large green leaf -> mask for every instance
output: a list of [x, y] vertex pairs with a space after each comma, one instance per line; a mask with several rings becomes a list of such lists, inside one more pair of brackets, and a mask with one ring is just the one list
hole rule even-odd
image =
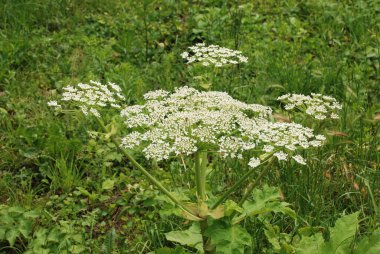
[[330, 228], [330, 239], [329, 244], [333, 252], [337, 254], [340, 253], [348, 253], [348, 248], [354, 237], [357, 230], [358, 224], [359, 223], [358, 218], [358, 213], [359, 212], [344, 216], [337, 220], [334, 227]]
[[203, 247], [202, 236], [200, 232], [200, 228], [198, 223], [193, 223], [191, 227], [189, 229], [182, 231], [172, 231], [168, 233], [165, 234], [167, 240], [179, 243], [182, 245], [184, 245], [195, 248], [201, 253], [203, 253]]
[[374, 232], [374, 234], [368, 237], [363, 238], [359, 243], [357, 247], [354, 252], [354, 254], [376, 254], [380, 253], [380, 230], [376, 231], [378, 232]]
[[281, 233], [280, 231], [280, 227], [277, 225], [273, 225], [270, 223], [264, 220], [263, 222], [265, 226], [264, 232], [267, 238], [267, 239], [271, 244], [273, 248], [273, 253], [289, 254], [293, 254], [294, 253], [294, 249], [290, 243], [291, 241], [291, 235], [290, 235], [286, 233]]
[[244, 211], [242, 207], [241, 207], [235, 202], [231, 200], [227, 200], [225, 203], [225, 215], [228, 216], [232, 215], [234, 212], [243, 213]]
[[111, 179], [108, 179], [102, 182], [102, 190], [112, 190], [114, 187], [115, 181]]
[[242, 226], [238, 225], [224, 225], [220, 222], [215, 222], [206, 230], [205, 235], [211, 238], [211, 243], [215, 246], [216, 250], [216, 254], [244, 254], [244, 250], [246, 246], [251, 246], [251, 237], [247, 231]]
[[26, 238], [28, 238], [29, 235], [32, 231], [32, 221], [24, 219], [20, 219], [18, 227], [19, 232]]
[[315, 253], [316, 254], [345, 254], [349, 253], [349, 247], [355, 235], [358, 225], [358, 213], [354, 213], [349, 215], [346, 215], [337, 220], [334, 227], [330, 228], [330, 240], [326, 243], [323, 238], [322, 233], [318, 233], [311, 236], [307, 236], [303, 237], [296, 248], [296, 253], [303, 254]]
[[247, 200], [243, 205], [244, 213], [238, 217], [234, 219], [234, 224], [239, 222], [248, 216], [253, 216], [270, 212], [283, 213], [288, 215], [293, 218], [297, 218], [295, 212], [290, 208], [288, 203], [280, 201], [281, 196], [278, 188], [264, 185], [262, 189], [257, 189], [253, 190], [252, 195], [252, 200]]
[[12, 228], [8, 230], [7, 229], [5, 237], [8, 242], [9, 242], [10, 246], [13, 246], [15, 243], [16, 239], [19, 235], [20, 233], [17, 229], [13, 228]]
[[316, 254], [321, 253], [320, 251], [321, 249], [324, 245], [324, 240], [321, 233], [316, 234], [311, 236], [306, 236], [302, 237], [302, 239], [299, 243], [299, 244], [296, 248], [296, 253], [299, 254], [312, 254], [310, 253]]

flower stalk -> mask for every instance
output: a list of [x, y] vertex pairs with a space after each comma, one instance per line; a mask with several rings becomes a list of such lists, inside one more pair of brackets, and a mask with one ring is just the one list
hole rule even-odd
[[205, 201], [206, 199], [206, 176], [207, 156], [207, 152], [205, 151], [199, 151], [195, 153], [195, 173], [197, 190], [198, 200], [201, 203]]
[[[206, 172], [208, 159], [207, 158], [207, 151], [197, 151], [195, 154], [195, 173], [197, 192], [198, 210], [201, 211], [202, 205], [207, 198], [206, 191]], [[200, 221], [201, 236], [202, 235], [203, 248], [205, 253], [210, 253], [208, 250], [208, 237], [205, 236], [205, 232], [208, 226], [207, 217]]]
[[[256, 170], [258, 168], [251, 168], [248, 172], [241, 177], [232, 187], [225, 192], [223, 196], [218, 199], [211, 208], [212, 210], [215, 209], [221, 204], [233, 193], [237, 190], [241, 188], [241, 187], [247, 180]], [[259, 175], [260, 179], [255, 180], [257, 181], [260, 180], [265, 174], [266, 173], [268, 169], [264, 169]], [[272, 158], [272, 156], [268, 156], [260, 165], [260, 166], [264, 164]]]
[[273, 159], [268, 164], [261, 172], [257, 178], [256, 178], [254, 182], [252, 182], [247, 186], [246, 191], [244, 195], [240, 201], [239, 204], [239, 206], [242, 206], [249, 196], [253, 190], [259, 183], [262, 178], [266, 175], [269, 170], [270, 166], [271, 167]]
[[[119, 141], [112, 136], [111, 135], [110, 139], [120, 150], [127, 158], [132, 164], [135, 168], [137, 168], [140, 172], [146, 176], [151, 183], [171, 200], [182, 210], [187, 213], [190, 217], [196, 219], [194, 220], [198, 220], [200, 219], [198, 216], [194, 215], [192, 211], [188, 208], [185, 206], [163, 186], [159, 180], [158, 180], [152, 175], [140, 164], [135, 160], [133, 156], [129, 154], [126, 150], [120, 147], [120, 145]], [[107, 132], [107, 129], [103, 122], [100, 118], [95, 118], [99, 121], [98, 122], [104, 131]]]

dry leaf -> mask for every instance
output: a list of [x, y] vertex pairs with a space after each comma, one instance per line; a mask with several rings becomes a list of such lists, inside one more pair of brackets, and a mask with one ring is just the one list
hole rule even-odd
[[338, 131], [329, 131], [327, 134], [331, 136], [343, 137], [347, 137], [348, 135], [347, 133]]

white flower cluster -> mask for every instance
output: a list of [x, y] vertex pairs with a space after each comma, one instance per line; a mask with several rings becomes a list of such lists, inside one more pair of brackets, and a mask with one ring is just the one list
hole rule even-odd
[[[122, 108], [119, 104], [120, 101], [125, 100], [125, 97], [121, 93], [121, 89], [118, 85], [109, 82], [108, 84], [104, 85], [98, 82], [90, 80], [90, 84], [86, 84], [80, 83], [75, 87], [71, 86], [67, 86], [63, 88], [64, 91], [62, 95], [61, 101], [69, 102], [73, 102], [77, 104], [83, 113], [83, 114], [87, 115], [90, 113], [96, 117], [100, 117], [100, 113], [96, 108], [110, 106], [114, 108]], [[57, 101], [49, 101], [47, 104], [58, 109], [62, 107]]]
[[121, 115], [125, 118], [125, 123], [130, 132], [122, 140], [122, 147], [142, 151], [146, 158], [160, 160], [167, 159], [172, 155], [190, 155], [199, 150], [209, 149], [218, 151], [222, 157], [242, 158], [245, 151], [254, 150], [257, 156], [249, 161], [249, 167], [257, 167], [260, 163], [260, 156], [264, 154], [273, 153], [279, 160], [286, 159], [290, 156], [299, 163], [304, 164], [303, 158], [299, 155], [294, 155], [298, 148], [305, 149], [311, 147], [321, 146], [324, 137], [320, 135], [314, 136], [313, 130], [294, 123], [271, 122], [271, 116], [272, 110], [268, 107], [256, 104], [247, 104], [234, 99], [225, 92], [206, 92], [187, 87], [176, 88], [173, 93], [161, 90], [145, 93], [145, 104], [141, 105], [128, 106], [121, 111]]
[[306, 114], [310, 115], [319, 120], [330, 119], [328, 118], [335, 119], [339, 119], [338, 112], [342, 107], [340, 103], [338, 103], [336, 99], [332, 97], [319, 94], [312, 93], [311, 96], [307, 95], [297, 94], [286, 94], [279, 97], [277, 99], [285, 104], [285, 110], [292, 110], [296, 108], [302, 111], [306, 112]]
[[182, 58], [186, 59], [187, 63], [200, 62], [203, 66], [208, 66], [212, 65], [216, 67], [221, 67], [225, 65], [231, 64], [248, 63], [248, 58], [242, 55], [242, 52], [240, 51], [233, 50], [215, 45], [211, 45], [207, 46], [203, 43], [199, 43], [194, 46], [189, 47], [190, 51], [188, 52], [184, 52], [181, 54]]

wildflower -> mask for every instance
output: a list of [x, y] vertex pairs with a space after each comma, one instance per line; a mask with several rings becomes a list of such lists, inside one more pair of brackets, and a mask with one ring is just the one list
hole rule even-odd
[[189, 52], [182, 52], [181, 57], [187, 60], [187, 63], [200, 62], [204, 66], [209, 66], [211, 65], [217, 67], [221, 67], [230, 64], [248, 63], [248, 58], [242, 55], [240, 51], [233, 50], [215, 45], [211, 45], [207, 46], [203, 43], [199, 43], [194, 46], [189, 47]]
[[[128, 149], [139, 150], [149, 159], [164, 160], [172, 156], [177, 156], [181, 154], [190, 155], [200, 150], [211, 149], [218, 152], [222, 158], [232, 158], [239, 159], [243, 157], [244, 152], [254, 150], [258, 157], [269, 152], [275, 151], [274, 156], [281, 160], [285, 160], [289, 157], [286, 150], [293, 154], [296, 149], [313, 147], [322, 145], [321, 137], [317, 140], [311, 129], [295, 123], [272, 122], [272, 110], [268, 107], [257, 104], [248, 104], [234, 99], [226, 93], [213, 91], [206, 92], [187, 87], [179, 87], [172, 93], [161, 90], [153, 91], [144, 95], [145, 103], [141, 105], [128, 106], [121, 110], [121, 115], [125, 120], [125, 124], [129, 133], [122, 140], [121, 146]], [[257, 166], [260, 161], [252, 158], [248, 166], [252, 167]]]
[[274, 147], [270, 145], [264, 145], [263, 150], [264, 151], [269, 153], [269, 152], [273, 151]]
[[[65, 102], [69, 102], [79, 107], [82, 113], [87, 116], [90, 113], [97, 117], [102, 117], [98, 109], [104, 107], [109, 106], [113, 108], [121, 108], [119, 102], [120, 102], [126, 99], [121, 93], [120, 95], [121, 89], [118, 85], [110, 82], [103, 86], [100, 82], [92, 81], [91, 79], [90, 84], [79, 83], [77, 86], [69, 86], [63, 87], [63, 91], [62, 97], [60, 100]], [[52, 106], [57, 108], [61, 108], [57, 101], [49, 101], [47, 106]]]
[[89, 110], [94, 116], [99, 117], [100, 117], [100, 113], [94, 108], [90, 108], [90, 110]]
[[326, 137], [322, 135], [317, 135], [315, 136], [316, 140], [325, 141], [326, 139]]
[[278, 160], [286, 160], [288, 156], [289, 155], [281, 151], [279, 152], [274, 153], [274, 156], [277, 157]]
[[48, 102], [47, 105], [53, 107], [57, 108], [61, 108], [61, 104], [60, 106], [57, 101], [53, 100], [52, 100]]
[[132, 148], [140, 145], [141, 141], [140, 133], [136, 132], [132, 132], [123, 138], [122, 137], [121, 144], [124, 148]]
[[88, 110], [87, 106], [83, 105], [80, 105], [79, 107], [81, 110], [83, 114], [87, 116], [88, 114]]
[[248, 164], [248, 166], [252, 167], [250, 168], [255, 168], [260, 165], [261, 161], [260, 163], [260, 159], [256, 158], [251, 158]]
[[300, 164], [305, 165], [306, 165], [306, 163], [303, 157], [299, 155], [294, 155], [296, 156], [292, 156], [293, 159]]
[[329, 119], [338, 119], [339, 117], [337, 113], [342, 108], [341, 104], [337, 102], [335, 98], [328, 96], [326, 96], [319, 94], [312, 93], [311, 96], [307, 95], [297, 94], [286, 94], [281, 96], [276, 99], [285, 103], [284, 110], [292, 110], [297, 107], [299, 110], [303, 111], [307, 114], [312, 116], [316, 119], [320, 120]]

